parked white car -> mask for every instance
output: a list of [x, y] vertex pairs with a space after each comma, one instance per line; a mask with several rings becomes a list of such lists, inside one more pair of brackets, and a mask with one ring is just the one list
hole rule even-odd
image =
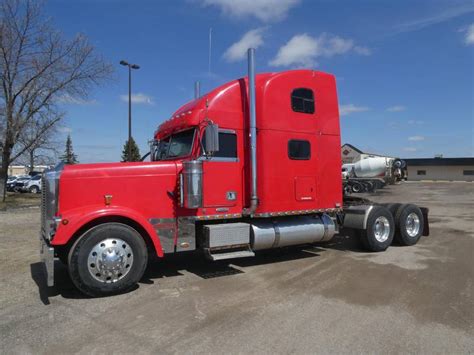
[[37, 175], [32, 177], [32, 178], [25, 182], [21, 189], [22, 192], [39, 193], [41, 192], [41, 175]]

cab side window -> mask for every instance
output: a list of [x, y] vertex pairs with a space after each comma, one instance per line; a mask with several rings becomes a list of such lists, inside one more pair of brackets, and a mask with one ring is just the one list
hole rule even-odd
[[309, 160], [311, 156], [311, 149], [310, 142], [306, 140], [290, 140], [288, 143], [288, 157], [293, 160]]
[[293, 111], [302, 113], [311, 114], [315, 113], [315, 105], [314, 94], [312, 90], [307, 88], [297, 88], [292, 91], [291, 96], [291, 103]]
[[[237, 158], [237, 136], [235, 133], [225, 132], [219, 132], [219, 151], [212, 156], [215, 158]], [[202, 139], [203, 143], [205, 140], [205, 132]]]

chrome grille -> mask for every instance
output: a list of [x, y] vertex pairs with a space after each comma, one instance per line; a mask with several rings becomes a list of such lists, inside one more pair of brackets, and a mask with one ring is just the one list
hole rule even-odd
[[42, 182], [42, 194], [41, 217], [41, 233], [45, 239], [50, 240], [54, 235], [56, 226], [55, 223], [55, 217], [58, 211], [59, 187], [59, 179], [64, 166], [63, 164], [60, 164], [53, 169], [46, 170], [43, 175]]

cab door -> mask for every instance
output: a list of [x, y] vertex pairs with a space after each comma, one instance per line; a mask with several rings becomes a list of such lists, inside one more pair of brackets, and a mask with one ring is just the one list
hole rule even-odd
[[223, 213], [240, 213], [242, 209], [242, 166], [237, 153], [238, 152], [237, 145], [238, 137], [236, 132], [232, 130], [227, 130], [219, 129], [219, 151], [215, 153], [212, 157], [202, 157], [203, 163], [203, 208], [206, 209], [206, 214]]

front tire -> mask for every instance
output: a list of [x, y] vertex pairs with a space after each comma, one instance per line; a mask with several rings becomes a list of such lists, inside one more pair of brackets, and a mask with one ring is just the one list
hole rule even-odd
[[395, 227], [394, 218], [388, 209], [382, 206], [374, 206], [369, 215], [367, 221], [367, 228], [360, 233], [361, 241], [364, 247], [371, 252], [378, 252], [385, 251], [391, 244], [394, 237]]
[[146, 245], [142, 237], [135, 229], [120, 223], [105, 223], [91, 229], [78, 239], [69, 252], [68, 263], [69, 274], [76, 287], [85, 294], [94, 297], [111, 295], [125, 292], [133, 288], [143, 275], [147, 264], [148, 257]]
[[40, 192], [39, 188], [36, 186], [32, 186], [31, 188], [30, 186], [29, 192], [32, 193], [36, 194]]

